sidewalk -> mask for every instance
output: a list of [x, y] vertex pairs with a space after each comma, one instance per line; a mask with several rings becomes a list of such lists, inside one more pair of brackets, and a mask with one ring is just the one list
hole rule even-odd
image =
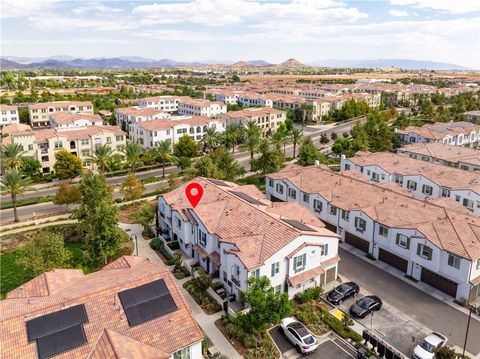
[[[215, 325], [214, 322], [220, 318], [223, 313], [219, 312], [211, 315], [207, 315], [183, 287], [183, 283], [192, 278], [188, 277], [181, 280], [175, 280], [188, 304], [191, 310], [193, 316], [204, 332], [206, 336], [208, 336], [217, 350], [219, 351], [230, 359], [240, 359], [241, 357], [232, 346]], [[158, 256], [151, 248], [149, 244], [151, 240], [145, 240], [142, 235], [143, 227], [138, 224], [128, 224], [120, 223], [119, 227], [128, 233], [127, 234], [137, 236], [137, 241], [134, 240], [134, 253], [137, 253], [136, 242], [138, 243], [138, 256], [147, 258], [153, 263], [166, 267], [162, 260]]]

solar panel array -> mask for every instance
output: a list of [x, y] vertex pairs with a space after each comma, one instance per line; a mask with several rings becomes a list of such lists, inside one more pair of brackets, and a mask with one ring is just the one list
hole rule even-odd
[[135, 288], [129, 289], [118, 293], [123, 308], [125, 312], [130, 326], [135, 326], [168, 314], [177, 310], [177, 307], [163, 279], [160, 279], [153, 282], [148, 283]]
[[87, 323], [88, 319], [84, 305], [83, 304], [71, 307], [30, 320], [26, 323], [28, 339], [30, 341], [36, 340], [38, 354], [40, 359], [46, 358], [66, 351], [84, 344], [87, 342], [84, 331], [83, 324]]
[[219, 180], [213, 179], [208, 179], [210, 182], [220, 186], [228, 187], [232, 187], [231, 186], [224, 182]]
[[314, 232], [316, 230], [312, 228], [301, 222], [297, 220], [291, 219], [282, 219], [282, 221], [283, 221], [298, 229], [302, 231], [310, 231]]
[[252, 204], [259, 205], [265, 205], [262, 202], [242, 192], [236, 191], [229, 191], [238, 197]]

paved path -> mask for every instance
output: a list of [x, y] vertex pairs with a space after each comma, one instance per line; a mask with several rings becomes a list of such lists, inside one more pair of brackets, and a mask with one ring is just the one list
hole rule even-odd
[[[463, 348], [468, 317], [466, 314], [437, 299], [400, 279], [384, 271], [341, 248], [338, 253], [342, 259], [339, 265], [339, 273], [351, 279], [370, 292], [375, 293], [396, 308], [406, 313], [417, 321], [433, 330], [438, 331], [446, 335], [451, 343]], [[480, 321], [471, 319], [470, 330], [467, 345], [467, 351], [477, 356], [480, 352]]]
[[[240, 359], [241, 357], [232, 346], [215, 325], [214, 322], [222, 316], [222, 312], [219, 312], [212, 315], [207, 315], [183, 287], [183, 283], [191, 279], [191, 277], [180, 280], [175, 279], [192, 312], [194, 318], [213, 343], [215, 348], [230, 359]], [[138, 243], [138, 255], [147, 258], [153, 263], [166, 267], [164, 263], [152, 249], [149, 244], [150, 240], [145, 240], [142, 235], [142, 226], [138, 224], [125, 224], [121, 223], [119, 226], [129, 234], [137, 236], [137, 241], [133, 241]], [[134, 253], [136, 253], [136, 248], [134, 248]]]

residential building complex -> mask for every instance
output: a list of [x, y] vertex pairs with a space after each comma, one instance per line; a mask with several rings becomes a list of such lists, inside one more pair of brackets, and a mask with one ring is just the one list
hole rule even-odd
[[183, 97], [180, 101], [178, 105], [178, 115], [202, 116], [211, 117], [216, 117], [227, 112], [227, 107], [225, 103], [217, 101], [212, 101], [197, 99], [192, 99], [187, 97]]
[[480, 171], [480, 151], [464, 147], [452, 146], [440, 143], [422, 143], [420, 144], [411, 144], [403, 146], [397, 149], [397, 154], [408, 156], [412, 158], [451, 167], [459, 168], [466, 171]]
[[356, 170], [369, 180], [380, 183], [394, 183], [406, 189], [416, 197], [421, 198], [429, 197], [450, 198], [471, 211], [473, 215], [480, 217], [480, 174], [472, 172], [467, 172], [454, 168], [442, 166], [428, 162], [421, 162], [411, 158], [391, 153], [372, 153], [358, 152], [355, 157], [349, 158], [342, 156], [340, 166], [342, 171]]
[[413, 143], [442, 143], [450, 145], [474, 148], [478, 147], [480, 144], [480, 126], [469, 122], [454, 122], [450, 123], [442, 123], [426, 124], [420, 127], [409, 126], [402, 130], [398, 128], [397, 132], [400, 136], [401, 141]]
[[480, 110], [475, 110], [477, 111], [470, 111], [463, 113], [466, 117], [468, 121], [475, 123], [480, 123]]
[[266, 107], [260, 108], [248, 108], [237, 111], [230, 111], [221, 116], [228, 123], [236, 123], [245, 128], [248, 121], [252, 121], [256, 123], [260, 129], [262, 137], [275, 133], [278, 128], [278, 126], [286, 120], [286, 112], [272, 108]]
[[140, 107], [157, 109], [163, 112], [174, 112], [178, 111], [178, 104], [183, 96], [156, 96], [154, 97], [148, 97], [140, 99], [138, 101]]
[[89, 113], [81, 113], [59, 112], [55, 112], [50, 115], [50, 124], [52, 128], [57, 128], [61, 129], [68, 128], [74, 128], [90, 126], [99, 126], [103, 125], [103, 120], [101, 116]]
[[43, 174], [52, 172], [55, 161], [55, 153], [61, 149], [65, 149], [76, 156], [82, 159], [84, 167], [95, 169], [89, 158], [93, 153], [95, 146], [107, 144], [112, 148], [113, 154], [118, 153], [126, 145], [126, 133], [121, 130], [118, 126], [89, 126], [85, 127], [61, 129], [57, 128], [51, 129], [41, 129], [33, 131], [29, 125], [16, 124], [4, 127], [4, 133], [3, 144], [16, 143], [20, 144], [25, 152], [25, 156], [29, 156], [38, 160], [42, 165], [42, 170]]
[[122, 128], [123, 130], [128, 132], [131, 124], [135, 123], [160, 119], [170, 118], [171, 116], [170, 112], [166, 112], [163, 110], [152, 108], [136, 106], [137, 107], [115, 108], [115, 114], [116, 124]]
[[1, 358], [98, 358], [111, 359], [122, 358], [203, 359], [201, 343], [205, 335], [193, 318], [186, 301], [168, 269], [157, 265], [144, 258], [124, 256], [106, 266], [102, 270], [86, 275], [80, 269], [55, 269], [40, 275], [8, 293], [6, 299], [0, 302], [2, 337], [0, 352]]
[[0, 131], [5, 126], [19, 123], [19, 114], [17, 106], [3, 105], [4, 104], [0, 105], [0, 111], [1, 115], [0, 120]]
[[202, 199], [196, 207], [192, 208], [185, 195], [187, 183], [168, 193], [158, 196], [158, 210], [159, 228], [163, 233], [167, 232], [173, 240], [178, 241], [181, 250], [188, 257], [195, 258], [204, 269], [219, 279], [226, 291], [238, 300], [240, 293], [246, 291], [248, 276], [267, 276], [276, 293], [286, 292], [290, 298], [310, 287], [322, 285], [337, 279], [338, 247], [338, 236], [325, 228], [323, 223], [308, 211], [295, 203], [271, 203], [254, 185], [240, 186], [233, 183], [203, 178], [197, 178], [191, 182], [199, 183], [203, 189]]
[[53, 102], [47, 102], [34, 104], [28, 106], [29, 116], [32, 127], [36, 128], [39, 127], [48, 127], [50, 119], [50, 114], [57, 112], [70, 112], [74, 113], [78, 112], [89, 113], [93, 114], [93, 104], [89, 101], [55, 101]]
[[414, 279], [425, 283], [458, 299], [467, 298], [474, 300], [480, 296], [480, 218], [470, 215], [468, 211], [456, 205], [449, 200], [443, 200], [442, 205], [438, 202], [414, 198], [396, 185], [366, 182], [363, 176], [351, 171], [336, 173], [322, 166], [303, 167], [296, 165], [290, 165], [277, 173], [266, 175], [266, 194], [272, 201], [297, 202], [303, 205], [327, 224], [327, 228], [337, 232], [345, 242], [396, 268]]

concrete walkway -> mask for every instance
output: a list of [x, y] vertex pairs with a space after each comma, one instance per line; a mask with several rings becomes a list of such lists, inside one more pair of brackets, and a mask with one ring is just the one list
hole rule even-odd
[[[183, 287], [183, 284], [187, 281], [191, 279], [191, 277], [180, 280], [174, 278], [189, 306], [193, 316], [204, 332], [209, 338], [217, 350], [230, 359], [240, 359], [241, 357], [229, 342], [215, 325], [214, 322], [222, 316], [223, 312], [219, 312], [211, 315], [206, 314]], [[144, 257], [148, 259], [153, 263], [157, 264], [163, 267], [167, 267], [164, 263], [152, 249], [149, 244], [151, 240], [145, 240], [142, 235], [143, 227], [138, 224], [128, 224], [120, 223], [119, 227], [125, 231], [128, 235], [133, 235], [134, 249], [134, 254], [137, 254], [137, 242], [138, 244], [138, 256]]]

